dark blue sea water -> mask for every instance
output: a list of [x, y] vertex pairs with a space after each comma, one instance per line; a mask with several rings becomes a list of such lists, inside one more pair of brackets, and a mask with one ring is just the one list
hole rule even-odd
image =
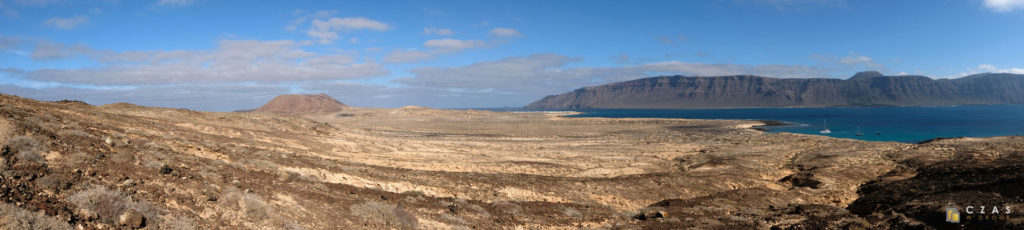
[[[774, 132], [785, 132], [809, 134], [874, 141], [918, 142], [940, 137], [983, 137], [1017, 135], [1024, 135], [1024, 105], [973, 105], [969, 106], [839, 108], [752, 108], [730, 109], [685, 109], [675, 110], [653, 109], [615, 109], [575, 110], [583, 113], [574, 117], [643, 118], [733, 119], [758, 120], [772, 120], [786, 122], [793, 125], [764, 127]], [[827, 126], [833, 133], [829, 134], [818, 133], [823, 128], [823, 121], [827, 121]], [[856, 136], [858, 126], [864, 136]]]

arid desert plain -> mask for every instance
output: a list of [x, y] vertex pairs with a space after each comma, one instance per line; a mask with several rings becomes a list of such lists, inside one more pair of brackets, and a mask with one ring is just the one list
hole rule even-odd
[[[922, 229], [947, 227], [942, 207], [954, 200], [960, 204], [981, 203], [1022, 207], [1024, 137], [964, 138], [943, 139], [920, 144], [863, 141], [786, 133], [767, 133], [754, 129], [764, 122], [729, 120], [569, 118], [563, 113], [442, 110], [419, 107], [384, 109], [347, 107], [342, 112], [297, 115], [250, 112], [219, 113], [119, 104], [96, 106], [74, 101], [44, 102], [4, 94], [0, 98], [0, 138], [4, 144], [0, 166], [0, 211], [5, 212], [0, 228], [79, 229], [511, 229], [769, 229], [806, 229], [829, 228], [858, 229]], [[998, 221], [980, 222], [981, 226], [1021, 227], [1024, 219], [1014, 212]]]

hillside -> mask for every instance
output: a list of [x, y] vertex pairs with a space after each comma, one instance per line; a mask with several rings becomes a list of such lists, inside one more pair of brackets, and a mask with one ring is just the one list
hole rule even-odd
[[281, 95], [277, 96], [267, 103], [256, 109], [251, 111], [256, 112], [282, 113], [285, 114], [316, 114], [340, 112], [346, 108], [346, 105], [325, 94], [309, 95], [293, 94], [291, 95]]
[[847, 106], [930, 106], [976, 104], [1024, 104], [1024, 75], [1006, 74], [979, 74], [957, 79], [942, 79], [936, 80], [922, 76], [884, 76], [877, 72], [859, 72], [848, 80], [819, 78], [807, 79], [775, 78], [747, 75], [708, 77], [667, 76], [647, 78], [578, 89], [571, 92], [545, 97], [524, 107], [528, 109], [630, 108], [719, 108], [742, 107], [824, 107]]

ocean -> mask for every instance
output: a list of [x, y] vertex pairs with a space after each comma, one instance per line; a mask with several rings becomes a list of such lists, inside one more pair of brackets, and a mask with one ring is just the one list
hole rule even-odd
[[[609, 109], [575, 110], [582, 113], [572, 117], [643, 118], [729, 119], [736, 120], [768, 120], [784, 122], [788, 125], [761, 127], [772, 132], [784, 132], [808, 134], [873, 141], [892, 141], [914, 143], [942, 137], [984, 137], [1018, 135], [1024, 135], [1024, 105], [966, 105], [965, 106], [909, 107], [826, 108], [747, 108], [725, 109]], [[819, 133], [825, 124], [833, 132], [829, 134]], [[858, 128], [863, 135], [857, 136]]]

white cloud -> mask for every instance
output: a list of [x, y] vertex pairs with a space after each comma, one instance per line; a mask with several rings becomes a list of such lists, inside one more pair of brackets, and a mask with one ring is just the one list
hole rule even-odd
[[268, 41], [228, 40], [219, 42], [217, 49], [207, 50], [135, 51], [117, 52], [91, 49], [82, 45], [69, 46], [50, 43], [37, 43], [32, 58], [43, 59], [56, 59], [84, 55], [101, 64], [97, 66], [75, 69], [44, 69], [25, 72], [22, 77], [33, 80], [96, 85], [125, 85], [246, 82], [271, 82], [348, 79], [381, 76], [389, 72], [385, 67], [373, 62], [357, 62], [355, 57], [333, 54], [317, 54], [300, 49], [295, 41]]
[[508, 28], [495, 28], [490, 31], [490, 34], [495, 36], [502, 37], [518, 37], [523, 35], [518, 31], [514, 29]]
[[83, 15], [78, 15], [73, 17], [67, 18], [56, 17], [48, 19], [44, 23], [49, 26], [60, 29], [68, 30], [73, 29], [79, 26], [88, 22], [89, 18]]
[[1024, 9], [1024, 0], [984, 0], [985, 7], [997, 12], [1009, 12], [1020, 9]]
[[156, 4], [163, 6], [171, 6], [180, 7], [189, 6], [195, 3], [195, 0], [159, 0]]
[[1020, 74], [1024, 74], [1024, 68], [1010, 68], [1002, 69], [990, 64], [982, 64], [977, 67], [977, 69], [984, 72], [997, 73], [1007, 73]]
[[428, 27], [423, 29], [423, 34], [430, 35], [434, 34], [432, 35], [449, 36], [454, 35], [453, 31], [449, 29], [441, 28]]
[[307, 31], [307, 35], [314, 38], [319, 39], [320, 43], [325, 44], [331, 44], [335, 40], [341, 38], [338, 34], [339, 32], [347, 30], [364, 30], [362, 29], [381, 31], [387, 30], [391, 27], [388, 24], [363, 17], [353, 17], [338, 18], [336, 17], [324, 20], [316, 19], [312, 20], [312, 27]]
[[469, 40], [447, 39], [435, 39], [424, 42], [425, 47], [440, 49], [449, 50], [460, 50], [481, 47], [485, 46], [485, 42], [478, 40]]
[[1024, 74], [1024, 68], [999, 68], [994, 65], [988, 64], [981, 64], [974, 68], [967, 68], [967, 71], [949, 75], [938, 77], [941, 78], [949, 78], [947, 79], [959, 78], [971, 75], [983, 73], [1005, 73], [1020, 74]]

